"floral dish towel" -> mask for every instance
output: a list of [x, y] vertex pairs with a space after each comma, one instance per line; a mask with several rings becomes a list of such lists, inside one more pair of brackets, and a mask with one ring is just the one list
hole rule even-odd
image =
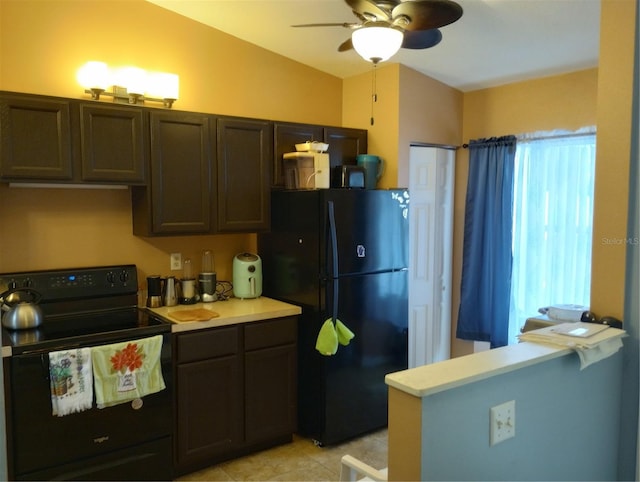
[[93, 383], [91, 349], [87, 348], [49, 352], [49, 367], [52, 409], [53, 415], [61, 417], [69, 414], [86, 410], [92, 407], [93, 397]]
[[162, 374], [160, 358], [163, 338], [161, 334], [153, 337], [108, 345], [93, 347], [91, 351], [97, 408], [103, 408], [140, 399], [144, 396], [158, 392], [166, 388]]

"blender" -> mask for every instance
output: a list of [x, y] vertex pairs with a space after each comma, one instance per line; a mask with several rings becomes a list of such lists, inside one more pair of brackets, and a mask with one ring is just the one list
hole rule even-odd
[[195, 304], [198, 300], [197, 287], [195, 278], [193, 276], [193, 272], [191, 259], [187, 258], [184, 262], [183, 271], [183, 277], [180, 281], [181, 291], [180, 304]]
[[201, 272], [199, 276], [199, 288], [201, 300], [203, 302], [212, 302], [217, 300], [216, 291], [216, 284], [217, 282], [212, 250], [203, 251]]

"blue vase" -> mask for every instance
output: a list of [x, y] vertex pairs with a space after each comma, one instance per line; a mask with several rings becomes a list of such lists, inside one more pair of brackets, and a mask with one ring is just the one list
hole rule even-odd
[[357, 165], [363, 167], [365, 171], [365, 189], [375, 189], [378, 181], [383, 173], [384, 167], [384, 163], [382, 159], [375, 155], [363, 154], [357, 156]]

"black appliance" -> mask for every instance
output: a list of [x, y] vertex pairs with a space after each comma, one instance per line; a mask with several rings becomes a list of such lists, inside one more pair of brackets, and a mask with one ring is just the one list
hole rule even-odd
[[[259, 253], [263, 261], [263, 292], [267, 296], [300, 305], [303, 311], [299, 319], [298, 362], [298, 433], [311, 437], [321, 445], [332, 444], [387, 426], [387, 387], [384, 380], [386, 374], [408, 368], [408, 210], [409, 196], [406, 190], [373, 190], [327, 189], [328, 190], [272, 191], [271, 231], [258, 236]], [[334, 356], [323, 356], [315, 350], [317, 335], [324, 321], [333, 316], [334, 304], [339, 319], [355, 333], [355, 337], [348, 346], [340, 346]]]
[[[3, 345], [11, 347], [12, 356], [4, 358], [5, 395], [7, 418], [8, 471], [10, 480], [172, 480], [172, 410], [173, 388], [171, 364], [171, 325], [138, 307], [138, 281], [136, 265], [98, 267], [0, 274], [0, 289], [28, 285], [42, 294], [40, 305], [44, 314], [43, 323], [38, 328], [23, 330], [2, 329]], [[59, 417], [52, 415], [48, 353], [55, 351], [142, 339], [159, 334], [163, 336], [161, 363], [166, 389], [143, 398], [141, 407], [138, 401], [101, 409], [96, 408], [95, 398], [91, 409]]]

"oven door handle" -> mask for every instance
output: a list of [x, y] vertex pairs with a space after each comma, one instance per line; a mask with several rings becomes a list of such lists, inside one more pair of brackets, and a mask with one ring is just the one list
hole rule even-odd
[[42, 371], [42, 375], [43, 379], [51, 381], [50, 380], [50, 372], [49, 368], [50, 364], [48, 354], [46, 353], [40, 353], [40, 359]]
[[18, 354], [12, 356], [16, 359], [39, 357], [42, 371], [42, 378], [46, 380], [50, 380], [50, 371], [49, 369], [50, 365], [49, 354], [53, 351], [57, 351], [58, 349], [67, 350], [74, 349], [82, 346], [78, 343], [70, 345], [67, 345], [63, 348], [49, 349], [45, 349], [28, 351]]

